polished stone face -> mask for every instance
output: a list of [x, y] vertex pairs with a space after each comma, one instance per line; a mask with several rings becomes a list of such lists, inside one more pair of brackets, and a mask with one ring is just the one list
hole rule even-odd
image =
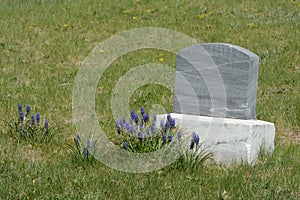
[[243, 48], [229, 44], [215, 43], [205, 43], [190, 46], [178, 52], [176, 58], [176, 72], [175, 85], [174, 112], [185, 114], [242, 119], [255, 119], [256, 115], [256, 93], [258, 81], [258, 69], [259, 59], [257, 55]]

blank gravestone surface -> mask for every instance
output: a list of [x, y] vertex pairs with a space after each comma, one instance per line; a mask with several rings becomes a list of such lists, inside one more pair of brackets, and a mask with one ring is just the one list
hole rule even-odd
[[178, 52], [176, 58], [176, 72], [175, 85], [174, 112], [184, 114], [209, 116], [214, 117], [221, 117], [241, 119], [256, 119], [256, 92], [258, 81], [258, 71], [259, 57], [255, 54], [241, 47], [228, 44], [218, 43], [205, 43], [190, 46]]

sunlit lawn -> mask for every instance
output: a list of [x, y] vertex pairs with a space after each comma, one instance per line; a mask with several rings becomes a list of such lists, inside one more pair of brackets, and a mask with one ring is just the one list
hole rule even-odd
[[[60, 198], [79, 199], [83, 198], [100, 199], [277, 199], [300, 199], [300, 145], [300, 93], [299, 38], [300, 6], [296, 1], [204, 1], [148, 1], [144, 0], [118, 1], [36, 1], [14, 1], [2, 0], [0, 8], [0, 58], [1, 62], [0, 97], [0, 111], [2, 118], [0, 122], [0, 199], [37, 199]], [[75, 78], [82, 62], [97, 44], [119, 32], [136, 28], [149, 26], [166, 28], [183, 33], [201, 42], [221, 42], [234, 44], [248, 49], [260, 56], [259, 75], [259, 84], [257, 94], [257, 118], [267, 121], [274, 122], [276, 127], [275, 153], [271, 156], [265, 155], [261, 156], [259, 163], [253, 167], [248, 165], [224, 167], [207, 164], [197, 171], [183, 170], [176, 170], [171, 166], [148, 174], [132, 174], [120, 172], [109, 168], [99, 162], [93, 164], [77, 163], [72, 162], [68, 147], [76, 136], [76, 129], [72, 122], [72, 91]], [[119, 78], [135, 66], [150, 63], [161, 63], [175, 69], [175, 55], [163, 50], [148, 50], [130, 52], [116, 60], [103, 74], [97, 87], [96, 96], [96, 111], [99, 122], [108, 135], [115, 135], [115, 123], [110, 106], [112, 91]], [[49, 124], [59, 127], [60, 131], [50, 143], [34, 145], [24, 142], [18, 142], [9, 133], [5, 121], [9, 121], [18, 116], [17, 106], [19, 102], [31, 105], [33, 110], [42, 113], [42, 117], [49, 119]], [[173, 95], [171, 91], [158, 85], [146, 85], [136, 90], [130, 100], [130, 108], [138, 109], [143, 105], [149, 110], [153, 104], [160, 104], [168, 112], [172, 111]]]

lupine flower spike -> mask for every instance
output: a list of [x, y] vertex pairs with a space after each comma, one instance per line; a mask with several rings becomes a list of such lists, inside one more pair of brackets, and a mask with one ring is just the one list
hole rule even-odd
[[142, 115], [143, 119], [142, 121], [146, 123], [149, 121], [149, 114], [147, 113], [145, 113]]
[[124, 141], [123, 146], [124, 150], [127, 150], [127, 143], [125, 142]]
[[83, 151], [83, 155], [86, 157], [88, 157], [88, 149], [85, 147]]
[[168, 140], [169, 144], [172, 140], [172, 135], [169, 135]]
[[164, 128], [164, 120], [161, 120], [160, 123], [160, 128]]
[[40, 121], [40, 113], [37, 113], [36, 116], [36, 120], [38, 124]]
[[180, 129], [177, 133], [178, 140], [180, 143], [181, 139], [182, 134]]
[[45, 130], [46, 128], [45, 133], [47, 134], [49, 132], [48, 127], [48, 120], [46, 120], [45, 123]]
[[30, 121], [31, 125], [34, 125], [35, 118], [34, 113], [31, 118], [31, 123]]
[[118, 135], [119, 134], [121, 133], [121, 128], [119, 122], [116, 122], [116, 127]]
[[138, 133], [138, 138], [141, 142], [143, 138], [143, 134], [140, 130]]
[[134, 115], [134, 120], [137, 125], [138, 123], [138, 119], [139, 121], [138, 114], [136, 112]]
[[22, 110], [22, 104], [20, 103], [19, 102], [18, 107], [19, 112], [23, 111]]
[[162, 137], [163, 143], [164, 145], [166, 142], [166, 134], [164, 133]]
[[23, 122], [24, 120], [24, 113], [21, 111], [19, 114], [20, 121]]
[[28, 104], [26, 107], [26, 117], [29, 116], [30, 112], [30, 106]]
[[156, 131], [157, 129], [155, 125], [154, 126], [153, 124], [151, 128], [152, 134], [156, 134]]
[[143, 105], [141, 108], [141, 114], [142, 116], [145, 112], [145, 109]]

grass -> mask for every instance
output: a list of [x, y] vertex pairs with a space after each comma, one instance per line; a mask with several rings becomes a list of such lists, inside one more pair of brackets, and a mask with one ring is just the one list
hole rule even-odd
[[[139, 199], [240, 199], [300, 199], [299, 165], [300, 151], [300, 111], [300, 88], [299, 43], [297, 39], [299, 32], [299, 2], [291, 0], [283, 2], [278, 0], [270, 1], [231, 1], [227, 0], [217, 1], [155, 1], [141, 0], [138, 4], [135, 0], [118, 2], [114, 1], [54, 1], [15, 1], [1, 0], [0, 15], [0, 71], [0, 111], [2, 120], [0, 124], [0, 199], [35, 198], [46, 198]], [[257, 111], [259, 119], [274, 122], [276, 126], [275, 152], [272, 156], [262, 155], [258, 164], [253, 167], [247, 165], [226, 167], [207, 164], [196, 172], [187, 170], [175, 170], [170, 166], [155, 172], [144, 174], [128, 174], [113, 170], [97, 162], [92, 165], [83, 163], [75, 164], [72, 160], [68, 147], [76, 136], [76, 130], [72, 122], [72, 92], [74, 80], [81, 63], [93, 48], [99, 43], [121, 31], [148, 26], [168, 28], [184, 33], [200, 42], [221, 42], [230, 43], [244, 47], [256, 53], [260, 57], [259, 76], [259, 85], [257, 95]], [[175, 55], [161, 50], [147, 50], [130, 52], [116, 60], [104, 73], [98, 84], [96, 94], [96, 110], [100, 124], [106, 132], [113, 134], [115, 125], [110, 108], [110, 103], [112, 91], [119, 78], [134, 66], [152, 62], [165, 64], [175, 68]], [[8, 132], [4, 121], [12, 119], [15, 115], [19, 101], [33, 105], [32, 109], [46, 115], [50, 123], [54, 122], [63, 129], [47, 144], [34, 145], [16, 142]], [[130, 107], [138, 110], [143, 104], [148, 111], [153, 104], [161, 104], [167, 112], [172, 111], [173, 96], [171, 91], [158, 85], [148, 85], [141, 86], [131, 97]]]

